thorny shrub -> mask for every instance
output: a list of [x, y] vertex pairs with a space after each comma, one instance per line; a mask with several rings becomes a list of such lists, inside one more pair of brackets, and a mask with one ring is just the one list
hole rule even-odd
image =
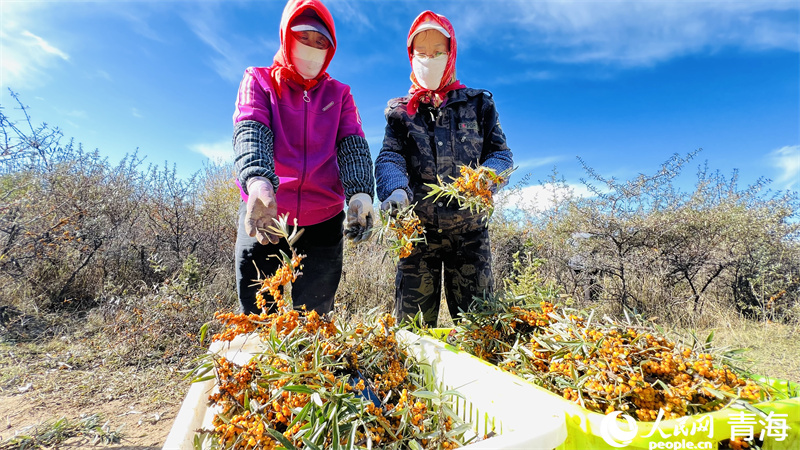
[[[99, 328], [108, 341], [110, 357], [121, 365], [146, 367], [154, 363], [170, 364], [178, 367], [184, 367], [191, 362], [194, 356], [204, 351], [198, 331], [204, 326], [210, 326], [215, 330], [215, 324], [209, 322], [215, 311], [231, 307], [230, 285], [210, 282], [214, 277], [198, 276], [196, 258], [190, 256], [178, 273], [149, 289], [140, 291], [135, 295], [105, 297], [103, 307], [95, 309], [93, 316], [99, 318]], [[218, 274], [217, 279], [225, 279], [224, 274]]]
[[[701, 326], [715, 321], [710, 305], [737, 309], [748, 317], [761, 320], [800, 321], [800, 199], [795, 191], [773, 192], [767, 189], [768, 182], [763, 180], [745, 188], [738, 187], [736, 172], [729, 178], [700, 166], [694, 191], [684, 193], [674, 184], [683, 167], [696, 156], [694, 152], [684, 157], [672, 156], [654, 175], [642, 175], [628, 182], [605, 178], [584, 164], [588, 177], [584, 182], [594, 196], [582, 198], [571, 195], [556, 198], [552, 208], [544, 212], [527, 212], [508, 206], [495, 217], [494, 233], [501, 230], [518, 235], [517, 247], [511, 246], [493, 258], [501, 260], [531, 251], [536, 258], [543, 261], [541, 271], [544, 278], [554, 282], [586, 306], [601, 307], [616, 315], [629, 311], [651, 317], [656, 316], [682, 325]], [[554, 174], [547, 185], [561, 193], [570, 191], [568, 185]], [[503, 236], [503, 242], [515, 242]]]
[[11, 92], [21, 119], [12, 118], [7, 108], [0, 110], [0, 241], [0, 292], [7, 304], [0, 319], [7, 338], [16, 339], [36, 338], [17, 324], [28, 323], [30, 314], [84, 311], [95, 306], [108, 307], [106, 314], [118, 314], [122, 305], [131, 305], [130, 310], [149, 311], [151, 305], [146, 304], [152, 293], [173, 284], [181, 275], [193, 295], [202, 296], [205, 288], [210, 299], [221, 294], [227, 302], [232, 302], [233, 282], [231, 273], [238, 201], [231, 165], [208, 165], [198, 174], [188, 180], [177, 177], [175, 168], [150, 166], [143, 169], [143, 159], [134, 154], [125, 156], [115, 167], [96, 152], [86, 152], [72, 141], [62, 144], [61, 132], [44, 124], [37, 127], [32, 124], [27, 107]]

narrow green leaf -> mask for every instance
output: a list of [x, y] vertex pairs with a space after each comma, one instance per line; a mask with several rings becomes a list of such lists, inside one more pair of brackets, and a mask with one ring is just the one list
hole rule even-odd
[[338, 418], [335, 414], [332, 416], [331, 425], [332, 428], [331, 433], [332, 444], [331, 449], [334, 450], [338, 450], [341, 448], [339, 443], [340, 437], [339, 422]]
[[295, 446], [281, 433], [271, 428], [267, 428], [267, 430], [270, 434], [274, 438], [279, 442], [288, 450], [297, 450]]
[[350, 431], [350, 435], [347, 442], [347, 450], [350, 450], [354, 448], [355, 444], [357, 430], [357, 426], [352, 426]]
[[317, 392], [313, 390], [307, 386], [303, 385], [288, 385], [281, 388], [286, 391], [305, 394], [310, 395], [315, 393]]
[[472, 424], [470, 423], [462, 423], [462, 424], [454, 428], [447, 433], [445, 434], [449, 437], [455, 437], [460, 436], [467, 432], [472, 428]]
[[192, 382], [195, 383], [203, 382], [209, 380], [215, 379], [216, 378], [215, 375], [208, 375], [210, 376], [201, 377], [192, 379]]
[[418, 398], [429, 399], [437, 399], [439, 396], [435, 393], [429, 391], [421, 390], [417, 390], [412, 393], [413, 396]]
[[303, 443], [311, 450], [323, 450], [323, 448], [315, 444], [310, 440], [304, 437], [305, 438], [302, 438]]
[[311, 405], [310, 403], [306, 403], [300, 411], [296, 412], [295, 415], [295, 419], [293, 420], [291, 425], [294, 425], [295, 423], [305, 421], [307, 416], [309, 415], [309, 411], [311, 410]]
[[328, 421], [324, 420], [315, 424], [314, 430], [311, 436], [311, 438], [314, 442], [318, 442], [320, 440], [320, 436], [324, 438], [323, 433], [326, 433]]
[[209, 328], [210, 322], [206, 322], [201, 326], [200, 330], [200, 334], [199, 337], [200, 345], [204, 345], [204, 340]]

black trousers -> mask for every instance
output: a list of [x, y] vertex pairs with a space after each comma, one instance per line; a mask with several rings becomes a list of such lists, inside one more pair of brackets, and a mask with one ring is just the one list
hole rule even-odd
[[[333, 218], [318, 224], [304, 227], [304, 231], [294, 246], [297, 253], [305, 256], [301, 262], [302, 274], [292, 285], [291, 293], [293, 306], [296, 310], [304, 305], [308, 311], [315, 310], [321, 314], [329, 312], [333, 309], [335, 294], [341, 278], [343, 257], [343, 229], [345, 213], [343, 211]], [[239, 210], [239, 219], [235, 252], [237, 292], [242, 313], [262, 313], [256, 306], [256, 293], [261, 286], [257, 280], [260, 272], [262, 279], [272, 276], [280, 265], [280, 260], [277, 256], [282, 251], [291, 257], [288, 243], [282, 238], [278, 244], [261, 245], [254, 237], [250, 237], [244, 230], [245, 203], [241, 202]], [[274, 303], [270, 295], [265, 292], [268, 311], [274, 311]]]

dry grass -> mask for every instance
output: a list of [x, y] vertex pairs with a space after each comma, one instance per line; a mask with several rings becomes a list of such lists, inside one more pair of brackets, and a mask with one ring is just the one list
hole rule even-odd
[[744, 367], [755, 375], [768, 376], [800, 383], [800, 342], [797, 338], [800, 333], [800, 327], [796, 324], [784, 324], [772, 322], [753, 322], [737, 316], [733, 316], [719, 321], [716, 326], [706, 328], [697, 334], [704, 336], [713, 331], [715, 345], [728, 348], [745, 350], [742, 354], [743, 358], [750, 362]]
[[349, 321], [363, 321], [365, 314], [379, 313], [392, 311], [394, 300], [395, 264], [386, 252], [386, 248], [373, 239], [356, 245], [346, 242], [344, 256], [342, 278], [336, 295], [335, 314]]
[[204, 321], [211, 319], [211, 314], [226, 302], [213, 296], [186, 295], [184, 291], [171, 285], [134, 297], [112, 299], [91, 310], [48, 315], [22, 312], [18, 309], [0, 324], [0, 420], [6, 424], [0, 431], [0, 448], [4, 448], [14, 436], [36, 434], [55, 435], [68, 440], [62, 445], [74, 448], [91, 448], [92, 439], [87, 439], [85, 433], [57, 433], [60, 426], [79, 424], [88, 416], [103, 417], [106, 431], [121, 433], [122, 441], [109, 446], [149, 448], [161, 448], [189, 385], [181, 373], [192, 366], [194, 357], [205, 351], [196, 334]]

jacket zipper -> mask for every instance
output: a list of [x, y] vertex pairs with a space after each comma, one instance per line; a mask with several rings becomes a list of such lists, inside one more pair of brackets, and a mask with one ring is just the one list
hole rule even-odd
[[307, 90], [304, 90], [303, 95], [304, 106], [303, 149], [303, 163], [300, 181], [298, 188], [297, 201], [297, 211], [296, 216], [299, 220], [301, 204], [301, 191], [304, 184], [307, 166], [307, 159], [308, 127], [308, 104], [310, 101]]

